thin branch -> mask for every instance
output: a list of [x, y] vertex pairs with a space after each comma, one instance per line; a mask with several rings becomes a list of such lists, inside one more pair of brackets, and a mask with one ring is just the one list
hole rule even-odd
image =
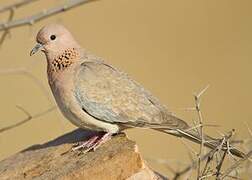
[[[2, 45], [5, 39], [9, 33], [10, 33], [8, 29], [6, 29], [3, 33], [0, 39], [0, 47]], [[10, 9], [9, 13], [10, 11], [9, 16], [7, 22], [9, 22], [13, 20], [14, 14], [14, 9]]]
[[[175, 177], [173, 179], [175, 180], [180, 178], [178, 177], [180, 177], [192, 169], [196, 168], [198, 163], [198, 160], [196, 160], [194, 161], [186, 167], [181, 171], [176, 173]], [[202, 161], [206, 160], [210, 155], [211, 157], [213, 153], [214, 154], [218, 149], [218, 147], [215, 147], [217, 148], [211, 150], [207, 153], [201, 157], [201, 161]]]
[[198, 114], [198, 123], [200, 127], [199, 128], [200, 130], [201, 144], [199, 152], [198, 165], [198, 169], [197, 173], [198, 175], [198, 179], [200, 178], [201, 174], [201, 157], [203, 153], [204, 155], [204, 142], [205, 144], [203, 129], [203, 119], [202, 114], [200, 108], [200, 100], [201, 96], [205, 93], [209, 86], [209, 85], [206, 87], [197, 94], [194, 95], [195, 105], [196, 110]]
[[39, 0], [21, 0], [23, 1], [16, 2], [12, 4], [6, 6], [0, 7], [0, 13], [4, 13], [2, 12], [13, 10], [28, 4]]
[[[192, 169], [196, 168], [198, 164], [198, 159], [194, 161], [186, 167], [181, 171], [176, 173], [175, 177], [173, 179], [175, 180], [180, 178], [178, 177], [180, 177]], [[225, 138], [223, 138], [222, 143], [218, 146], [216, 148], [212, 149], [207, 153], [203, 155], [200, 159], [202, 161], [203, 161], [210, 157], [212, 158], [213, 157], [215, 153], [219, 152], [220, 149], [221, 151], [223, 144], [224, 146], [225, 140]], [[199, 178], [200, 180], [200, 177]]]
[[[48, 100], [50, 102], [51, 102], [49, 94], [47, 90], [43, 85], [41, 81], [38, 79], [31, 73], [25, 68], [14, 68], [12, 69], [0, 70], [0, 75], [4, 75], [15, 74], [23, 75], [29, 78], [41, 89], [45, 96]], [[56, 109], [56, 106], [53, 106], [44, 111], [43, 111], [32, 116], [30, 113], [20, 106], [18, 106], [16, 107], [27, 115], [27, 118], [24, 119], [17, 123], [13, 125], [8, 126], [0, 129], [0, 133], [2, 133], [8, 130], [10, 130], [24, 124], [25, 123], [29, 122], [31, 120], [44, 115]]]
[[10, 130], [26, 123], [33, 119], [40, 117], [56, 109], [56, 106], [51, 107], [46, 110], [45, 110], [34, 115], [33, 116], [27, 111], [23, 108], [19, 106], [16, 107], [19, 109], [27, 115], [27, 117], [19, 122], [15, 124], [5, 127], [0, 129], [0, 133], [2, 133], [8, 130]]
[[215, 173], [208, 173], [210, 174], [202, 175], [199, 179], [201, 180], [212, 177], [213, 176], [215, 176]]
[[190, 132], [192, 130], [196, 130], [200, 127], [202, 126], [205, 127], [221, 127], [219, 125], [209, 124], [206, 124], [202, 125], [196, 125], [189, 128], [184, 131], [186, 132]]
[[17, 108], [23, 112], [23, 113], [27, 115], [27, 118], [32, 118], [32, 117], [29, 112], [25, 110], [22, 106], [18, 105], [16, 105], [16, 109]]
[[211, 154], [211, 156], [209, 156], [207, 160], [204, 168], [202, 172], [202, 176], [206, 174], [209, 166], [209, 163], [214, 159], [214, 155], [219, 152], [222, 148], [225, 142], [225, 136], [222, 140], [222, 141], [218, 147], [217, 146], [217, 151]]
[[238, 168], [241, 164], [252, 156], [252, 150], [246, 154], [244, 158], [240, 159], [237, 161], [232, 165], [221, 175], [219, 179], [222, 179], [226, 177], [233, 171]]
[[211, 156], [209, 156], [206, 161], [205, 166], [203, 169], [201, 179], [206, 175], [209, 170], [209, 168], [210, 164], [213, 159], [213, 155]]
[[200, 98], [206, 91], [210, 86], [211, 85], [208, 85], [203, 89], [196, 95], [199, 100]]
[[[25, 0], [18, 2], [5, 6], [1, 8], [0, 9], [0, 13], [2, 13], [8, 11], [9, 11], [9, 16], [7, 22], [7, 23], [11, 23], [9, 22], [13, 21], [15, 10], [16, 9], [25, 5], [29, 4], [29, 3], [37, 1], [38, 0]], [[0, 45], [1, 47], [8, 34], [10, 34], [10, 32], [8, 28], [6, 28], [1, 36], [0, 41]]]
[[247, 122], [244, 122], [244, 124], [245, 124], [250, 135], [252, 138], [252, 131], [249, 126]]
[[44, 19], [52, 16], [69, 10], [73, 8], [77, 7], [86, 3], [97, 1], [98, 0], [72, 0], [67, 3], [68, 4], [60, 5], [60, 6], [48, 9], [41, 12], [25, 18], [19, 19], [4, 23], [0, 23], [0, 31], [3, 31], [7, 29], [10, 30], [10, 29], [22, 26], [28, 25], [32, 25], [35, 23]]
[[221, 173], [220, 174], [222, 166], [224, 161], [227, 154], [227, 149], [222, 156], [221, 160], [216, 167], [216, 179], [218, 179]]
[[30, 72], [25, 68], [21, 67], [22, 68], [17, 68], [2, 70], [0, 70], [0, 75], [4, 75], [17, 74], [23, 75], [29, 78], [41, 89], [45, 96], [48, 100], [50, 103], [51, 101], [49, 93], [40, 80], [37, 78]]

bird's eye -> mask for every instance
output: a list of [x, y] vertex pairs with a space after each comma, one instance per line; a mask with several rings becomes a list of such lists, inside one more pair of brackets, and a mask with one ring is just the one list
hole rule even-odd
[[55, 40], [56, 38], [56, 36], [55, 35], [51, 35], [50, 38], [51, 40]]

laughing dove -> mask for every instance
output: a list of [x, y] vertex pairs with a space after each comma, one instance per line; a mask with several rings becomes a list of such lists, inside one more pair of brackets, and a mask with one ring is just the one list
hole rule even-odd
[[[93, 149], [97, 147], [106, 140], [110, 138], [112, 134], [117, 133], [125, 129], [134, 127], [149, 128], [177, 136], [186, 138], [197, 143], [201, 143], [200, 135], [194, 130], [192, 130], [186, 122], [171, 114], [164, 105], [148, 91], [135, 81], [131, 79], [128, 75], [86, 51], [77, 43], [69, 31], [61, 25], [53, 24], [44, 27], [37, 33], [37, 45], [31, 50], [31, 56], [41, 49], [45, 53], [47, 61], [47, 67], [48, 81], [58, 106], [65, 117], [78, 127], [85, 129], [90, 129], [96, 131], [103, 132], [101, 136], [96, 136], [85, 143], [85, 146]], [[208, 136], [205, 136], [205, 145], [211, 148], [218, 146], [219, 141]], [[233, 148], [229, 150], [235, 155], [242, 157], [243, 153]]]

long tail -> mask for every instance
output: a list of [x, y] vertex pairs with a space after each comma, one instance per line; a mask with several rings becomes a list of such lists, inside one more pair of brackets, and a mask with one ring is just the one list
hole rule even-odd
[[[194, 130], [186, 131], [188, 130], [182, 130], [178, 129], [174, 130], [159, 128], [158, 128], [154, 130], [160, 131], [164, 133], [169, 134], [176, 136], [185, 138], [196, 143], [201, 144], [202, 140], [198, 132]], [[204, 135], [204, 145], [209, 148], [214, 149], [221, 145], [222, 141], [221, 139], [216, 139], [206, 135]], [[231, 154], [232, 154], [238, 157], [243, 158], [245, 157], [245, 154], [241, 151], [231, 146], [229, 147], [227, 147], [227, 143], [224, 143], [221, 147], [223, 151], [229, 150]]]

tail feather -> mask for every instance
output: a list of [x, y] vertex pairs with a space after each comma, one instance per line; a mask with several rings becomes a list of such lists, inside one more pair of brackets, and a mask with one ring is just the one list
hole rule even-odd
[[[193, 130], [188, 131], [179, 129], [174, 130], [166, 129], [161, 129], [157, 128], [159, 129], [154, 129], [160, 131], [164, 133], [169, 134], [176, 136], [185, 138], [196, 143], [201, 144], [202, 140], [200, 136], [197, 131]], [[204, 146], [208, 147], [209, 148], [214, 149], [221, 145], [222, 141], [221, 139], [216, 139], [206, 135], [204, 135]], [[238, 157], [243, 158], [245, 157], [245, 154], [241, 151], [235, 148], [230, 146], [229, 148], [227, 147], [226, 143], [221, 146], [221, 147], [223, 151], [226, 151], [228, 148], [231, 154], [232, 154]]]

